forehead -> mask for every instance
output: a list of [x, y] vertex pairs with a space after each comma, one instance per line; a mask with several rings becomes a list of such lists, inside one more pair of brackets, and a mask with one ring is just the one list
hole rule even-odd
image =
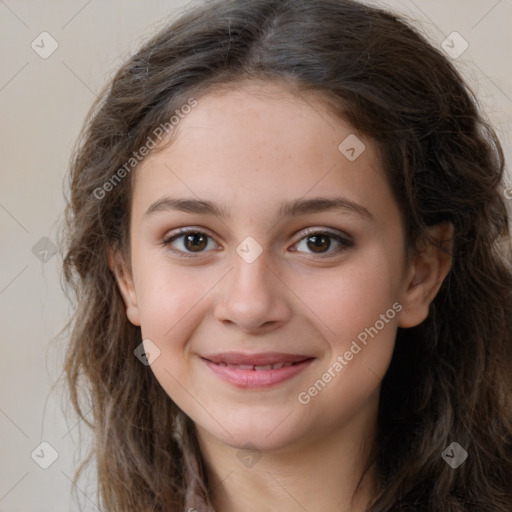
[[274, 203], [276, 207], [284, 201], [310, 195], [332, 195], [333, 191], [342, 192], [353, 200], [361, 202], [375, 201], [388, 192], [375, 147], [371, 140], [359, 134], [344, 120], [336, 116], [325, 99], [317, 92], [294, 92], [282, 85], [262, 83], [249, 83], [244, 87], [231, 90], [223, 88], [197, 98], [197, 105], [179, 121], [173, 142], [162, 151], [146, 157], [135, 173], [133, 202], [135, 213], [142, 215], [141, 207], [148, 207], [150, 202], [166, 194], [205, 198], [229, 206], [236, 203], [241, 208], [262, 208]]

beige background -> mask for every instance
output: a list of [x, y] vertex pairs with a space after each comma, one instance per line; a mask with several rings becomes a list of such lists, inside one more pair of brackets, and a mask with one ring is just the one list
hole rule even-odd
[[[70, 308], [60, 287], [60, 256], [48, 252], [44, 263], [35, 254], [56, 243], [56, 223], [64, 207], [63, 182], [71, 149], [87, 111], [97, 92], [124, 59], [135, 51], [140, 42], [154, 33], [167, 16], [174, 17], [185, 2], [180, 0], [150, 1], [93, 0], [47, 1], [0, 0], [0, 126], [1, 162], [0, 217], [1, 234], [0, 307], [2, 333], [0, 385], [0, 512], [78, 511], [70, 496], [79, 427], [72, 418], [66, 421], [58, 391], [46, 399], [49, 389], [59, 372], [63, 349], [62, 341], [49, 346], [50, 340], [64, 324]], [[512, 0], [390, 0], [378, 2], [405, 13], [439, 46], [448, 35], [457, 30], [470, 46], [456, 61], [459, 68], [468, 78], [500, 135], [509, 162], [511, 150], [512, 116], [512, 74], [510, 64], [512, 45]], [[30, 456], [42, 441], [49, 442], [59, 456], [48, 469], [41, 469]], [[58, 42], [58, 50], [44, 60], [30, 46], [44, 30]], [[77, 491], [85, 510], [97, 510], [92, 479], [88, 485], [82, 481]], [[40, 461], [49, 459], [50, 451], [44, 447], [35, 451]], [[39, 242], [44, 236], [52, 242]]]

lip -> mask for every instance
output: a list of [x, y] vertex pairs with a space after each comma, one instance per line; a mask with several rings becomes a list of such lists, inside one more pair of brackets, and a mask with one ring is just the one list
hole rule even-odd
[[231, 352], [202, 356], [201, 358], [217, 377], [239, 388], [253, 389], [258, 388], [268, 388], [291, 378], [300, 373], [312, 363], [315, 358], [306, 355], [279, 353], [270, 353], [248, 354]]

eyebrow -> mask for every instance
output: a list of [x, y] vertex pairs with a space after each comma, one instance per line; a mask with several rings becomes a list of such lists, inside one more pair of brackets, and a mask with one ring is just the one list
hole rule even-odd
[[[283, 203], [278, 211], [278, 216], [283, 217], [287, 217], [315, 213], [319, 213], [330, 210], [338, 210], [355, 213], [361, 216], [367, 220], [375, 220], [372, 214], [363, 206], [344, 197], [315, 197], [306, 199], [301, 198]], [[143, 216], [144, 219], [162, 211], [180, 211], [195, 214], [208, 214], [217, 216], [221, 218], [228, 218], [230, 215], [228, 210], [215, 202], [192, 198], [178, 198], [164, 197], [151, 204]]]

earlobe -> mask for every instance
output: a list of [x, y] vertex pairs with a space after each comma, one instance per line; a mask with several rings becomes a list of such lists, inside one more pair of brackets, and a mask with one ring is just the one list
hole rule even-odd
[[136, 293], [131, 272], [119, 251], [112, 249], [107, 249], [107, 255], [109, 266], [115, 277], [117, 284], [125, 305], [127, 318], [134, 326], [141, 326], [140, 317]]
[[401, 302], [403, 309], [400, 314], [398, 326], [403, 328], [414, 327], [424, 321], [428, 316], [430, 304], [437, 294], [451, 267], [453, 242], [453, 225], [447, 221], [428, 228], [429, 234], [436, 243], [434, 244], [425, 238], [419, 241], [415, 254], [411, 259], [408, 277], [405, 283], [405, 288]]

